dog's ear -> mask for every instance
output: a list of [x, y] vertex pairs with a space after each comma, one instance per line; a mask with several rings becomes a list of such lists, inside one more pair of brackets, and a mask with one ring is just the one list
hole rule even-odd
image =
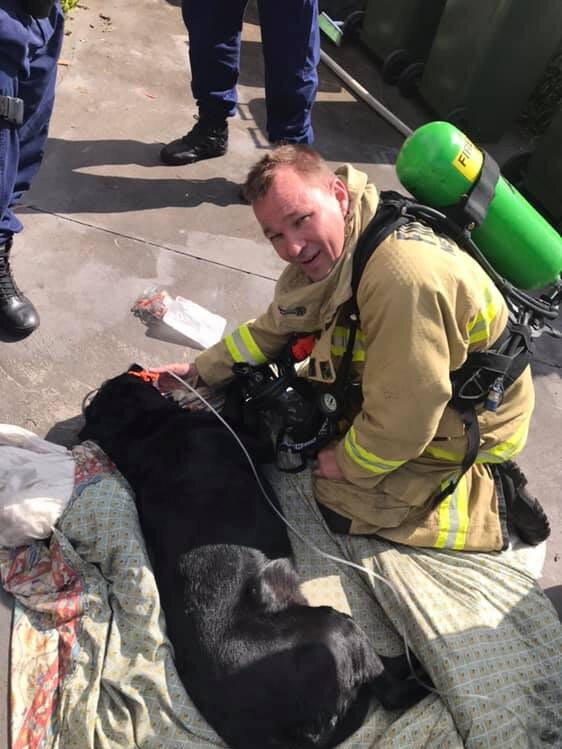
[[262, 607], [268, 612], [274, 613], [292, 605], [306, 605], [306, 600], [300, 591], [298, 576], [291, 561], [285, 558], [281, 558], [269, 562], [260, 572], [253, 589], [255, 598]]
[[[131, 385], [135, 390], [144, 385], [137, 377], [131, 377], [125, 372], [104, 382], [84, 410], [85, 426], [78, 435], [81, 440], [91, 439], [99, 443], [102, 447], [106, 440], [113, 437], [122, 430], [127, 420], [128, 410], [125, 405], [130, 397]], [[143, 369], [136, 364], [132, 364], [131, 368]]]

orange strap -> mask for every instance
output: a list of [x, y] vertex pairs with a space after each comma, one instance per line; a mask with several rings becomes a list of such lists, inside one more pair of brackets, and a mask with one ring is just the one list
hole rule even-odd
[[131, 370], [127, 372], [128, 375], [135, 376], [141, 379], [147, 383], [157, 383], [159, 379], [160, 375], [159, 373], [149, 372], [148, 370], [134, 371]]

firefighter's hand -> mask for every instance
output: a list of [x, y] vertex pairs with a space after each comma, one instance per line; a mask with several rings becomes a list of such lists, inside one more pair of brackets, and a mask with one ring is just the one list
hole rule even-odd
[[151, 372], [160, 374], [158, 385], [161, 392], [168, 392], [180, 388], [181, 385], [176, 378], [169, 374], [171, 372], [187, 382], [194, 387], [197, 383], [198, 379], [198, 374], [197, 369], [194, 363], [182, 363], [172, 363], [148, 370]]
[[313, 473], [315, 476], [332, 480], [340, 480], [345, 478], [336, 461], [335, 452], [335, 446], [330, 446], [321, 450], [317, 455], [316, 467]]

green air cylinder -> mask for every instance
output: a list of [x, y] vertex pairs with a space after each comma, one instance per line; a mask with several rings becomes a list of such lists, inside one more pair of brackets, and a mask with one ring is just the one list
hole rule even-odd
[[[500, 176], [484, 221], [472, 233], [472, 239], [483, 254], [498, 272], [516, 286], [525, 289], [539, 288], [555, 281], [562, 271], [562, 237], [521, 195], [510, 183]], [[435, 121], [418, 128], [404, 142], [397, 159], [396, 170], [401, 183], [418, 201], [437, 209], [456, 204], [468, 193], [480, 174], [483, 162], [483, 153], [460, 131], [449, 122]]]

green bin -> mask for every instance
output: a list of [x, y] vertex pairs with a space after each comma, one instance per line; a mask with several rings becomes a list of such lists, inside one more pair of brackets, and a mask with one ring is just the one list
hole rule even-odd
[[539, 202], [559, 225], [559, 229], [562, 228], [562, 178], [562, 107], [553, 120], [547, 131], [538, 142], [535, 150], [529, 159], [522, 185], [523, 189]]
[[440, 21], [429, 57], [426, 63], [419, 90], [424, 99], [440, 118], [451, 121], [475, 139], [482, 141], [496, 141], [516, 117], [542, 73], [562, 37], [562, 0], [448, 0]]
[[367, 0], [360, 39], [370, 51], [383, 62], [383, 74], [387, 82], [394, 82], [409, 65], [423, 65], [429, 53], [432, 43], [446, 0]]

